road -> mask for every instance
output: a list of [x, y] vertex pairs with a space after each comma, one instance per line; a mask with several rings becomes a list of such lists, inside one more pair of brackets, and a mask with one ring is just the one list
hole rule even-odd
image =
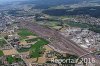
[[26, 66], [30, 66], [29, 65], [24, 59], [21, 55], [23, 55], [17, 51], [7, 40], [3, 37], [3, 39], [7, 42], [8, 46], [9, 44], [11, 48], [15, 50], [16, 50], [16, 54], [22, 57], [20, 58], [23, 59], [24, 63], [25, 61]]
[[[61, 53], [61, 52], [64, 53], [72, 54], [80, 56], [84, 55], [90, 52], [88, 52], [88, 51], [79, 46], [74, 42], [70, 40], [62, 35], [57, 31], [56, 30], [41, 26], [37, 24], [34, 24], [30, 22], [31, 23], [27, 22], [23, 21], [25, 22], [21, 22], [21, 26], [24, 28], [26, 28], [40, 36], [50, 41], [50, 44], [49, 45], [55, 50]], [[88, 55], [83, 58], [95, 58], [95, 57], [91, 55]], [[96, 59], [96, 61], [97, 65], [95, 66], [100, 66], [100, 62], [99, 64], [100, 60], [98, 59]]]

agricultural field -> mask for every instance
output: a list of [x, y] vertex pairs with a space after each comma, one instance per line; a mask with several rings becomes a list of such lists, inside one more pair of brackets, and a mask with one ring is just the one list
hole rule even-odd
[[89, 26], [90, 25], [83, 23], [85, 24], [81, 23], [71, 22], [67, 22], [65, 23], [72, 27], [77, 27], [84, 28], [88, 28]]
[[21, 48], [17, 50], [17, 51], [21, 53], [22, 52], [28, 52], [29, 51], [30, 52], [30, 56], [33, 58], [40, 57], [41, 55], [42, 49], [43, 51], [43, 46], [49, 43], [48, 41], [44, 39], [39, 37], [35, 34], [31, 32], [26, 29], [23, 29], [19, 30], [18, 34], [21, 38], [21, 40], [22, 44], [27, 46], [28, 45], [32, 46], [28, 48], [26, 47], [27, 48], [23, 47]]
[[20, 58], [12, 57], [13, 56], [9, 56], [6, 58], [9, 64], [11, 64], [15, 62], [19, 62], [24, 61]]
[[97, 25], [93, 25], [85, 23], [81, 23], [75, 22], [66, 22], [66, 25], [68, 25], [72, 27], [77, 27], [84, 28], [88, 28], [88, 29], [97, 33], [100, 33], [100, 26]]
[[33, 45], [32, 46], [30, 50], [31, 54], [30, 54], [32, 58], [36, 58], [41, 56], [41, 55], [44, 50], [43, 46], [48, 44], [49, 42], [41, 38]]
[[21, 49], [17, 49], [17, 50], [19, 53], [26, 52], [30, 50], [30, 48], [19, 48]]
[[8, 50], [3, 50], [4, 55], [8, 56], [9, 55], [13, 55], [17, 54], [17, 51], [14, 49], [10, 49]]
[[30, 39], [24, 40], [28, 43], [30, 43], [38, 40], [38, 38], [31, 38], [33, 39]]
[[5, 43], [6, 44], [8, 43], [2, 38], [0, 38], [0, 46], [3, 47]]
[[[26, 52], [30, 51], [31, 52], [31, 56], [34, 57], [36, 57], [40, 56], [39, 53], [39, 51], [40, 53], [44, 45], [48, 44], [49, 42], [42, 38], [37, 38], [37, 41], [35, 38], [36, 43], [31, 45], [31, 48], [22, 48], [18, 49], [18, 52], [22, 53], [20, 52]], [[29, 41], [30, 41], [30, 40], [29, 39]], [[34, 51], [36, 52], [33, 52]], [[33, 56], [33, 55], [34, 55], [35, 56]]]
[[73, 18], [73, 16], [62, 16], [59, 18], [64, 19], [69, 18]]
[[33, 36], [36, 36], [36, 34], [35, 34], [30, 31], [26, 29], [20, 29], [18, 33], [18, 35], [19, 35], [21, 40], [28, 38], [26, 37], [31, 35]]
[[0, 52], [0, 57], [4, 55], [3, 51], [1, 49]]

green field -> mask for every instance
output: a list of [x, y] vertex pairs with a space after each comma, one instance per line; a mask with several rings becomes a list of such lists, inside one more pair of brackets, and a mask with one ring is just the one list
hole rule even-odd
[[7, 44], [7, 43], [4, 39], [0, 38], [0, 45], [1, 47], [5, 45], [3, 44]]
[[19, 35], [21, 40], [26, 39], [26, 37], [31, 35], [35, 36], [37, 35], [33, 33], [27, 29], [20, 29], [18, 33], [18, 35]]
[[43, 49], [43, 46], [49, 43], [49, 42], [41, 38], [33, 45], [32, 46], [30, 50], [31, 54], [29, 55], [33, 58], [36, 58], [41, 56], [41, 53]]
[[[22, 52], [26, 52], [30, 50], [30, 48], [21, 48], [16, 50], [21, 53]], [[30, 39], [24, 40], [28, 43], [30, 43], [38, 40], [38, 38], [32, 38], [34, 39]]]
[[69, 18], [73, 18], [73, 16], [62, 16], [59, 18], [64, 19]]
[[95, 27], [97, 26], [89, 28], [89, 30], [93, 31], [97, 33], [100, 33], [100, 27]]
[[38, 38], [32, 38], [34, 39], [30, 39], [24, 40], [28, 43], [30, 43], [38, 40]]
[[7, 59], [8, 63], [11, 64], [15, 61], [15, 58], [11, 56], [8, 56]]
[[9, 64], [11, 64], [15, 62], [17, 62], [24, 61], [20, 58], [12, 57], [13, 56], [9, 56], [6, 58]]
[[0, 57], [4, 55], [3, 51], [1, 49], [0, 52]]
[[[32, 52], [31, 56], [33, 57], [41, 56], [37, 53], [40, 52], [41, 49], [39, 48], [41, 48], [45, 45], [49, 43], [49, 42], [42, 38], [36, 38], [34, 39], [27, 40], [28, 42], [33, 41], [38, 41], [36, 43], [31, 46], [31, 48], [21, 48], [16, 50], [21, 53], [22, 52], [26, 52], [30, 50], [31, 51], [35, 50], [35, 52], [34, 53]], [[33, 54], [35, 55], [33, 56], [32, 56]]]
[[20, 53], [23, 52], [26, 52], [30, 50], [30, 48], [21, 48], [19, 49], [16, 50]]
[[68, 25], [74, 27], [86, 28], [90, 28], [88, 27], [90, 26], [84, 23], [72, 22], [67, 22]]
[[18, 49], [18, 52], [21, 52], [19, 53], [24, 52], [30, 51], [30, 57], [32, 58], [36, 58], [41, 56], [41, 53], [43, 49], [43, 46], [49, 43], [48, 41], [42, 38], [37, 37], [39, 38], [27, 39], [26, 37], [31, 35], [36, 36], [38, 36], [34, 34], [26, 29], [20, 29], [18, 33], [19, 36], [21, 36], [21, 40], [24, 40], [29, 43], [31, 42], [38, 41], [36, 43], [31, 46], [31, 48], [22, 48]]
[[97, 33], [100, 33], [100, 26], [88, 24], [84, 23], [74, 22], [67, 22], [66, 24], [72, 27], [77, 27], [84, 28], [88, 28], [88, 29]]

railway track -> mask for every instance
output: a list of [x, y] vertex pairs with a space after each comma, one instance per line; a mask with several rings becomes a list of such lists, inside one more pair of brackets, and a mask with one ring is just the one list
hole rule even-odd
[[[63, 51], [65, 53], [72, 54], [76, 55], [81, 56], [85, 54], [90, 53], [88, 51], [79, 46], [75, 43], [62, 35], [57, 31], [52, 29], [41, 26], [37, 24], [34, 24], [30, 22], [31, 23], [25, 22], [23, 24], [23, 21], [21, 25], [25, 28], [29, 29], [30, 31], [34, 32], [38, 35], [48, 40], [50, 39], [54, 39], [50, 42], [49, 46], [50, 44], [55, 50], [56, 48], [56, 52], [58, 49], [58, 53], [59, 52]], [[83, 58], [96, 58], [92, 55], [88, 55]], [[97, 65], [95, 66], [100, 66], [100, 62], [99, 64], [100, 60], [96, 59], [96, 61]]]

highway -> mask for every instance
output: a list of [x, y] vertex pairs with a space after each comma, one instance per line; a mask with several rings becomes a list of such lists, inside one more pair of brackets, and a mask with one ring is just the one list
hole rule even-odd
[[[31, 23], [27, 22], [23, 21], [25, 22], [21, 22], [21, 26], [24, 28], [26, 28], [40, 36], [50, 41], [49, 45], [55, 50], [61, 53], [61, 52], [64, 53], [72, 54], [80, 56], [84, 55], [90, 52], [88, 52], [88, 51], [79, 46], [75, 43], [62, 35], [57, 31], [56, 30], [44, 27], [37, 24], [34, 24], [30, 22]], [[100, 62], [99, 64], [100, 60], [96, 58], [96, 61], [97, 65], [95, 66], [100, 66]], [[95, 57], [91, 55], [88, 55], [83, 58], [95, 58]]]

